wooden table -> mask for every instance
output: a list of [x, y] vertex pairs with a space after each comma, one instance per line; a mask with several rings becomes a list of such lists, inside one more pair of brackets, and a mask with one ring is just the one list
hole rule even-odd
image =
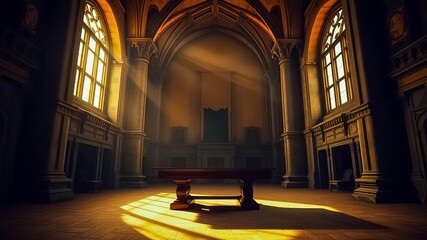
[[[263, 168], [259, 169], [251, 168], [154, 168], [154, 170], [158, 170], [158, 176], [161, 178], [169, 178], [174, 180], [177, 185], [176, 191], [177, 199], [170, 204], [170, 209], [176, 210], [177, 209], [187, 209], [197, 199], [236, 199], [240, 204], [241, 209], [246, 210], [259, 210], [259, 205], [253, 198], [253, 189], [252, 184], [254, 179], [265, 178], [270, 178], [273, 169], [269, 168]], [[240, 179], [241, 181], [240, 192], [241, 194], [237, 196], [222, 196], [218, 195], [212, 196], [193, 196], [190, 194], [191, 188], [190, 181], [195, 178], [204, 178], [209, 179], [213, 178], [220, 179]]]

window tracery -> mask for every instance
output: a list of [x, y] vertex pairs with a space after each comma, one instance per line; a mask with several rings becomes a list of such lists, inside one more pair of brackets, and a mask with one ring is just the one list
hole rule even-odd
[[339, 9], [335, 11], [327, 24], [322, 40], [321, 59], [322, 57], [322, 71], [323, 75], [327, 109], [329, 111], [333, 110], [342, 105], [350, 101], [352, 97], [351, 95], [350, 78], [348, 63], [347, 44], [345, 36], [345, 29], [344, 17], [342, 9]]
[[82, 100], [99, 109], [103, 109], [104, 96], [109, 58], [108, 45], [105, 22], [98, 7], [94, 4], [90, 2], [86, 3], [83, 21], [84, 22], [81, 33], [75, 78], [74, 91], [74, 96]]

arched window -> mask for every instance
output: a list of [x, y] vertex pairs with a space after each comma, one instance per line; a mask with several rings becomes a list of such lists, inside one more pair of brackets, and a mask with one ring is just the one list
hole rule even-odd
[[321, 52], [322, 73], [323, 73], [325, 96], [326, 100], [327, 110], [330, 111], [348, 102], [352, 99], [350, 77], [348, 64], [347, 45], [345, 34], [345, 26], [343, 13], [341, 7], [332, 13], [326, 25], [322, 39]]
[[108, 49], [108, 37], [105, 22], [99, 9], [94, 3], [87, 2], [85, 8], [82, 31], [81, 33], [77, 63], [74, 88], [74, 95], [80, 99], [99, 109], [103, 109], [104, 96], [108, 63], [110, 57]]

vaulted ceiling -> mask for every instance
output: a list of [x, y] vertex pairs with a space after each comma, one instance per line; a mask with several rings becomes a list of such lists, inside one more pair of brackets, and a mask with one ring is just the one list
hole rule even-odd
[[189, 15], [196, 21], [201, 22], [211, 17], [229, 19], [229, 21], [236, 21], [241, 18], [245, 18], [256, 24], [274, 39], [282, 36], [281, 17], [278, 0], [195, 0], [152, 0], [150, 6], [148, 21], [147, 36], [154, 38], [160, 34], [173, 23]]
[[176, 51], [186, 43], [197, 37], [212, 31], [219, 31], [237, 39], [248, 46], [259, 57], [260, 61], [265, 69], [269, 69], [271, 47], [277, 39], [283, 37], [283, 31], [281, 15], [278, 0], [164, 0], [152, 0], [149, 7], [147, 23], [146, 36], [153, 39], [159, 47], [159, 52], [157, 60], [160, 68], [166, 66]]

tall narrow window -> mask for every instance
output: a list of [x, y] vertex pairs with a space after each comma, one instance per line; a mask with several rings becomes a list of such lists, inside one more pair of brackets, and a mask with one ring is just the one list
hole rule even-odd
[[74, 90], [74, 95], [82, 100], [99, 109], [103, 109], [103, 104], [106, 80], [108, 61], [110, 57], [108, 51], [107, 36], [104, 21], [97, 6], [89, 2], [85, 6], [84, 18], [83, 21], [84, 22], [80, 38], [79, 50], [75, 77]]
[[349, 72], [347, 52], [347, 43], [345, 37], [345, 28], [344, 17], [341, 9], [337, 9], [332, 15], [325, 28], [322, 44], [321, 54], [322, 58], [322, 68], [327, 107], [328, 111], [332, 110], [350, 101], [352, 97], [351, 92], [350, 76]]

